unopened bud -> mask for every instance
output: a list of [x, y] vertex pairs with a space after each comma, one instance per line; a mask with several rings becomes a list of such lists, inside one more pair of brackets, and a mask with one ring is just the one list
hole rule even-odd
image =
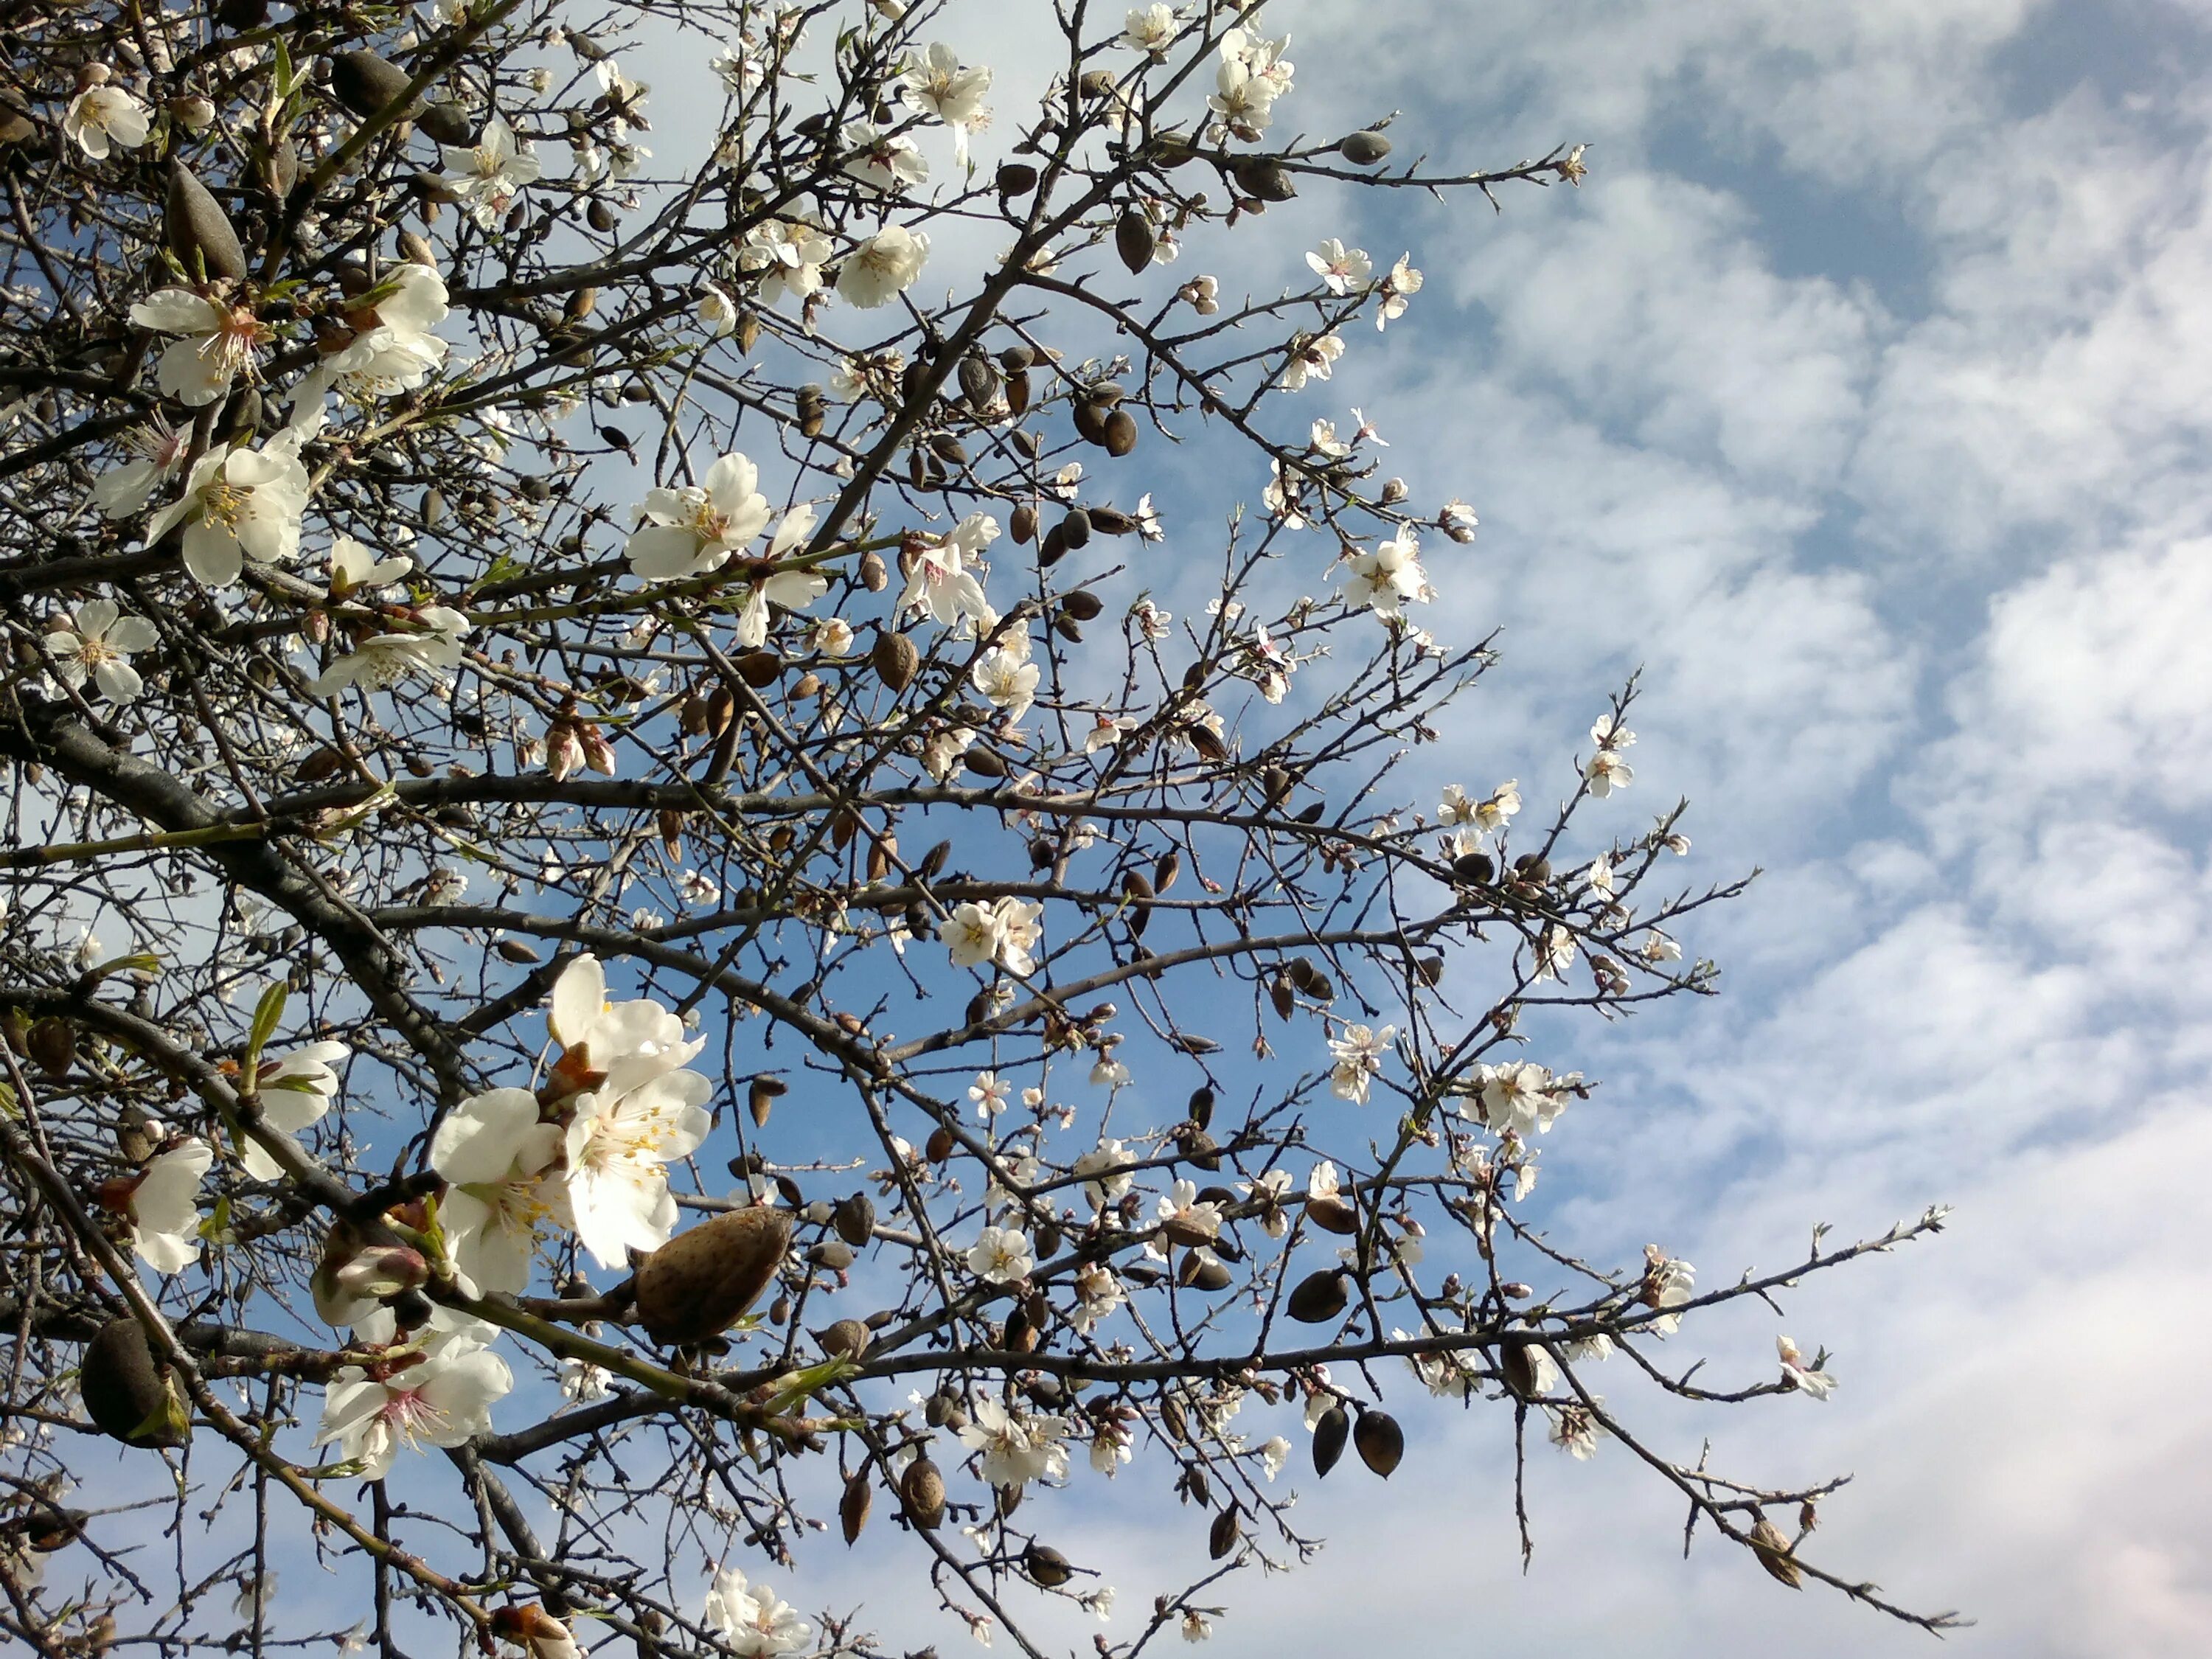
[[331, 1278], [338, 1291], [351, 1297], [381, 1300], [426, 1285], [429, 1276], [427, 1261], [411, 1247], [396, 1244], [369, 1247], [337, 1269]]

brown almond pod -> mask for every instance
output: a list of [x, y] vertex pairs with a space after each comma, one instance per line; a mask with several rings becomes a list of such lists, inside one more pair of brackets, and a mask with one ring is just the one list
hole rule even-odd
[[1116, 223], [1115, 236], [1116, 251], [1126, 269], [1133, 274], [1140, 274], [1151, 265], [1157, 246], [1157, 238], [1148, 218], [1140, 209], [1133, 206], [1124, 210]]
[[871, 592], [881, 592], [888, 586], [890, 579], [886, 563], [876, 551], [869, 550], [862, 555], [859, 568], [862, 585]]
[[1312, 1439], [1311, 1453], [1316, 1476], [1324, 1477], [1340, 1458], [1349, 1437], [1350, 1425], [1348, 1415], [1340, 1404], [1332, 1404], [1316, 1422]]
[[1291, 1318], [1304, 1323], [1318, 1324], [1332, 1322], [1343, 1314], [1349, 1299], [1345, 1274], [1335, 1270], [1320, 1270], [1308, 1275], [1290, 1292], [1285, 1309]]
[[164, 1369], [155, 1359], [145, 1331], [137, 1319], [126, 1316], [110, 1321], [86, 1346], [81, 1363], [79, 1382], [81, 1397], [95, 1425], [110, 1437], [133, 1446], [173, 1448], [184, 1444], [189, 1431], [179, 1423], [182, 1406]]
[[1156, 860], [1152, 878], [1155, 893], [1165, 895], [1173, 887], [1179, 874], [1181, 860], [1178, 854], [1171, 850]]
[[825, 1353], [836, 1357], [857, 1361], [865, 1354], [870, 1341], [870, 1332], [860, 1320], [848, 1318], [837, 1321], [818, 1334], [817, 1338]]
[[961, 360], [957, 370], [957, 379], [963, 395], [972, 407], [979, 410], [987, 408], [994, 401], [1001, 382], [1000, 373], [988, 355], [980, 349], [973, 349]]
[[1018, 416], [1026, 413], [1030, 404], [1032, 395], [1031, 380], [1025, 369], [1010, 373], [1006, 379], [1004, 388], [1010, 412]]
[[1194, 1254], [1186, 1258], [1187, 1264], [1196, 1263], [1185, 1282], [1186, 1286], [1209, 1294], [1215, 1294], [1229, 1289], [1233, 1281], [1232, 1271], [1220, 1260], [1200, 1257]]
[[167, 244], [190, 278], [198, 280], [203, 269], [207, 277], [243, 281], [248, 273], [246, 255], [230, 219], [198, 177], [180, 159], [172, 159], [165, 202], [164, 225]]
[[1524, 1400], [1534, 1399], [1540, 1394], [1538, 1369], [1530, 1345], [1517, 1343], [1504, 1346], [1499, 1357], [1499, 1368], [1508, 1389], [1518, 1398]]
[[25, 1049], [29, 1058], [50, 1077], [60, 1077], [69, 1071], [75, 1057], [76, 1031], [69, 1021], [60, 1015], [50, 1015], [33, 1022], [25, 1037]]
[[1016, 506], [1010, 517], [1010, 533], [1016, 544], [1027, 545], [1036, 538], [1038, 522], [1038, 514], [1034, 505], [1026, 501]]
[[312, 784], [327, 781], [343, 770], [346, 763], [343, 753], [335, 747], [325, 745], [317, 748], [302, 759], [294, 769], [295, 781], [302, 784]]
[[945, 1491], [942, 1473], [927, 1456], [916, 1458], [900, 1478], [900, 1493], [909, 1518], [917, 1528], [926, 1532], [940, 1527], [945, 1516]]
[[1334, 1195], [1324, 1195], [1308, 1198], [1305, 1207], [1308, 1218], [1321, 1230], [1340, 1236], [1347, 1237], [1358, 1232], [1359, 1223], [1357, 1211], [1352, 1204], [1340, 1197]]
[[1085, 401], [1076, 403], [1072, 414], [1073, 423], [1078, 434], [1089, 443], [1102, 447], [1105, 446], [1107, 422], [1113, 411], [1109, 405]]
[[636, 1276], [636, 1301], [640, 1321], [654, 1340], [665, 1344], [698, 1342], [721, 1333], [745, 1312], [774, 1279], [791, 1241], [792, 1218], [782, 1209], [757, 1206], [721, 1214], [671, 1239], [640, 1264]]
[[850, 1267], [854, 1258], [854, 1250], [841, 1240], [823, 1240], [810, 1247], [806, 1253], [808, 1262], [834, 1272], [842, 1272]]
[[1339, 143], [1337, 148], [1340, 154], [1354, 165], [1364, 167], [1376, 165], [1391, 153], [1391, 142], [1380, 132], [1364, 130], [1348, 135]]
[[1402, 1461], [1406, 1442], [1401, 1426], [1386, 1413], [1372, 1410], [1361, 1413], [1352, 1431], [1353, 1443], [1362, 1460], [1373, 1473], [1387, 1480]]
[[840, 1501], [839, 1512], [843, 1538], [848, 1546], [854, 1544], [865, 1528], [872, 1504], [872, 1488], [865, 1473], [855, 1473], [848, 1481]]
[[476, 143], [476, 125], [465, 106], [450, 100], [430, 104], [416, 119], [418, 129], [434, 142], [452, 148], [468, 148]]
[[1188, 1443], [1188, 1422], [1180, 1402], [1174, 1394], [1163, 1394], [1159, 1402], [1160, 1425], [1168, 1437], [1176, 1443]]
[[913, 681], [919, 667], [919, 651], [911, 639], [905, 635], [890, 630], [879, 633], [871, 653], [871, 662], [880, 681], [895, 694], [902, 693]]
[[955, 1137], [948, 1127], [940, 1126], [933, 1131], [926, 1144], [925, 1155], [928, 1161], [933, 1164], [943, 1164], [952, 1156], [956, 1145]]
[[1802, 1589], [1802, 1574], [1786, 1537], [1761, 1512], [1757, 1516], [1751, 1535], [1753, 1551], [1767, 1573], [1789, 1588]]
[[1170, 1243], [1191, 1249], [1211, 1244], [1217, 1234], [1205, 1226], [1178, 1216], [1166, 1220], [1162, 1225], [1162, 1234]]
[[542, 960], [540, 954], [530, 945], [521, 941], [514, 939], [502, 939], [498, 942], [495, 948], [501, 957], [508, 963], [525, 965], [534, 964]]
[[841, 1239], [856, 1249], [866, 1246], [872, 1240], [876, 1218], [875, 1206], [865, 1192], [852, 1194], [837, 1203], [833, 1216], [833, 1224]]
[[1073, 1565], [1062, 1553], [1051, 1547], [1033, 1543], [1024, 1552], [1023, 1565], [1034, 1582], [1045, 1588], [1055, 1588], [1069, 1582], [1074, 1572]]
[[329, 86], [335, 100], [351, 113], [364, 118], [374, 116], [400, 99], [407, 91], [410, 77], [397, 66], [366, 49], [354, 49], [332, 56]]
[[1290, 172], [1279, 162], [1262, 157], [1249, 157], [1236, 164], [1231, 172], [1237, 186], [1247, 196], [1263, 204], [1292, 199], [1297, 192]]
[[1212, 1560], [1222, 1560], [1235, 1550], [1241, 1538], [1241, 1526], [1237, 1510], [1232, 1507], [1220, 1511], [1216, 1516], [1209, 1533], [1209, 1556]]
[[1009, 161], [999, 167], [995, 178], [996, 187], [1002, 195], [1012, 196], [1025, 194], [1036, 187], [1040, 176], [1036, 168], [1026, 163]]

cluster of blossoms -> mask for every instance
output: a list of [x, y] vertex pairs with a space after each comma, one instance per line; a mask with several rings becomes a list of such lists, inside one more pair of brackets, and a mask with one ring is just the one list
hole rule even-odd
[[723, 1567], [716, 1570], [705, 1603], [706, 1617], [739, 1659], [773, 1659], [774, 1656], [802, 1650], [810, 1644], [812, 1626], [773, 1593], [765, 1583], [753, 1583], [737, 1568]]
[[[1275, 101], [1293, 89], [1295, 65], [1283, 55], [1290, 44], [1288, 35], [1270, 40], [1258, 33], [1256, 8], [1246, 15], [1249, 26], [1225, 30], [1218, 42], [1215, 90], [1207, 101], [1213, 120], [1208, 130], [1209, 141], [1219, 145], [1233, 140], [1254, 143], [1273, 125]], [[1154, 15], [1133, 13], [1124, 42], [1154, 38], [1160, 26]]]
[[1025, 977], [1036, 971], [1033, 951], [1042, 937], [1042, 904], [1007, 896], [988, 903], [969, 900], [957, 906], [943, 926], [943, 934], [953, 966], [971, 968], [994, 963], [1009, 973]]
[[1522, 805], [1516, 778], [1500, 784], [1490, 795], [1480, 800], [1471, 799], [1459, 783], [1444, 787], [1437, 811], [1437, 823], [1451, 831], [1450, 850], [1455, 857], [1480, 851], [1489, 839], [1503, 834]]

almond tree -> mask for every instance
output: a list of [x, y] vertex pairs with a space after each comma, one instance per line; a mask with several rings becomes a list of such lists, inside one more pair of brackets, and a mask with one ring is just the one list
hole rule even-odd
[[[12, 3], [3, 18], [0, 621], [8, 639], [4, 1112], [3, 1627], [40, 1653], [343, 1641], [763, 1654], [885, 1650], [840, 1609], [790, 1606], [830, 1523], [915, 1572], [910, 1605], [1040, 1652], [1071, 1608], [1101, 1614], [1101, 1653], [1209, 1632], [1239, 1569], [1311, 1554], [1289, 1489], [1344, 1455], [1388, 1477], [1408, 1433], [1385, 1402], [1431, 1394], [1671, 1486], [1704, 1535], [1795, 1588], [1810, 1580], [1931, 1628], [1801, 1546], [1833, 1482], [1782, 1490], [1723, 1476], [1627, 1406], [1827, 1394], [1826, 1359], [1781, 1338], [1778, 1372], [1706, 1380], [1678, 1327], [1938, 1227], [1941, 1213], [1718, 1286], [1656, 1245], [1626, 1262], [1577, 1260], [1525, 1218], [1543, 1137], [1592, 1086], [1565, 1064], [1571, 1007], [1612, 1016], [1715, 982], [1674, 940], [1736, 884], [1680, 888], [1680, 808], [1629, 822], [1629, 686], [1559, 781], [1438, 786], [1480, 756], [1436, 739], [1493, 653], [1424, 629], [1429, 574], [1476, 533], [1471, 510], [1387, 476], [1374, 426], [1315, 418], [1314, 387], [1419, 299], [1416, 266], [1324, 240], [1282, 289], [1261, 216], [1297, 195], [1413, 190], [1488, 203], [1582, 179], [1579, 148], [1480, 173], [1416, 160], [1390, 123], [1320, 136], [1297, 126], [1294, 65], [1252, 6], [1060, 7], [1058, 67], [1013, 86], [933, 6], [444, 0], [433, 9]], [[1053, 1542], [1109, 1477], [1171, 1493], [1202, 1569], [1128, 1603]], [[623, 50], [653, 36], [711, 54], [726, 98], [713, 138], [673, 168]], [[322, 1560], [340, 1593], [276, 1589]]]

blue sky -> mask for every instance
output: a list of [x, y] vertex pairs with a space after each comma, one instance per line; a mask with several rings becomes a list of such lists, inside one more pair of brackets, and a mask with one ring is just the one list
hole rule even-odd
[[[2200, 1653], [2212, 1638], [2212, 1580], [2203, 1535], [2205, 1337], [2168, 1315], [2203, 1290], [2205, 1001], [2191, 947], [2204, 911], [2205, 551], [2206, 148], [2203, 14], [2176, 6], [1953, 3], [1935, 4], [1310, 8], [1280, 14], [1323, 109], [1390, 108], [1491, 161], [1586, 139], [1594, 173], [1582, 191], [1361, 235], [1414, 246], [1433, 306], [1345, 400], [1377, 409], [1416, 494], [1449, 492], [1472, 465], [1486, 534], [1471, 560], [1437, 562], [1461, 631], [1502, 622], [1506, 651], [1465, 768], [1529, 777], [1581, 732], [1609, 678], [1643, 664], [1638, 805], [1690, 794], [1702, 872], [1761, 864], [1768, 875], [1697, 941], [1726, 969], [1723, 999], [1578, 1037], [1574, 1060], [1605, 1079], [1602, 1127], [1547, 1150], [1558, 1228], [1599, 1238], [1648, 1230], [1715, 1278], [1789, 1259], [1814, 1218], [1864, 1233], [1936, 1200], [1959, 1206], [1945, 1239], [1799, 1294], [1782, 1328], [1837, 1351], [1838, 1396], [1695, 1425], [1738, 1468], [1855, 1473], [1806, 1551], [1919, 1606], [1957, 1607], [1980, 1622], [1952, 1650], [2012, 1656]], [[1487, 1644], [1543, 1651], [1905, 1653], [1928, 1644], [1830, 1598], [1796, 1597], [1712, 1552], [1680, 1562], [1680, 1519], [1620, 1464], [1542, 1471], [1537, 1565], [1520, 1577], [1498, 1500], [1497, 1425], [1468, 1421], [1369, 1528], [1328, 1518], [1335, 1545], [1237, 1636], [1459, 1643], [1472, 1609]], [[1712, 1346], [1740, 1362], [1772, 1327], [1749, 1318]]]

